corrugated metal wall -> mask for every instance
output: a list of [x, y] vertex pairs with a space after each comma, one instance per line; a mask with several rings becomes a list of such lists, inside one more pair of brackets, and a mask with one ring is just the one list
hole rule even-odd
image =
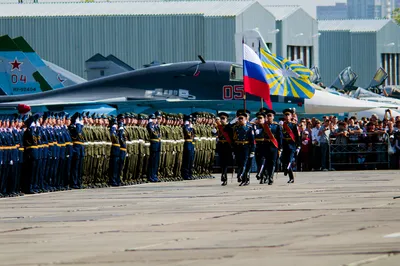
[[235, 61], [235, 21], [236, 17], [205, 17], [205, 55], [205, 59], [212, 60]]
[[[277, 51], [280, 56], [287, 57], [287, 45], [298, 46], [314, 46], [314, 35], [318, 33], [318, 29], [315, 27], [317, 24], [315, 19], [313, 18], [302, 9], [298, 9], [298, 10], [282, 20], [281, 23], [277, 23], [277, 26], [279, 26], [280, 43], [278, 43], [279, 50]], [[314, 55], [315, 59], [318, 55]]]
[[377, 69], [376, 52], [377, 54], [376, 45], [376, 32], [351, 32], [351, 66], [354, 72], [358, 74], [356, 85], [364, 88], [368, 86], [375, 73]]
[[174, 62], [188, 60], [197, 60], [197, 54], [205, 54], [204, 40], [204, 15], [166, 15], [164, 16], [121, 16], [99, 17], [63, 17], [21, 18], [6, 18], [0, 19], [0, 35], [8, 34], [12, 37], [23, 36], [37, 52], [43, 58], [84, 77], [84, 62], [96, 53], [101, 53], [106, 56], [111, 53], [135, 68], [155, 60], [167, 62]]
[[[399, 60], [400, 56], [400, 30], [399, 26], [392, 22], [390, 22], [377, 33], [376, 44], [377, 42], [377, 52], [376, 57], [377, 67], [382, 66], [388, 73], [389, 77], [386, 84], [395, 85], [400, 85], [400, 79], [399, 75], [400, 69], [400, 64]], [[385, 54], [385, 60], [384, 64], [382, 64], [382, 54]], [[389, 58], [396, 59], [392, 62], [388, 62], [387, 62]], [[390, 67], [387, 65], [387, 64], [392, 63]]]
[[351, 66], [351, 37], [349, 31], [321, 31], [321, 36], [319, 36], [319, 68], [323, 83], [327, 86], [331, 85], [341, 71], [346, 67]]
[[[272, 45], [272, 52], [275, 52], [276, 46], [276, 31], [275, 33], [276, 26], [275, 21], [275, 17], [261, 5], [257, 1], [243, 12], [236, 16], [235, 20], [236, 26], [235, 32], [240, 39], [236, 39], [236, 62], [242, 63], [243, 49], [241, 42], [241, 38], [239, 33], [257, 28], [259, 31], [265, 42]], [[249, 46], [253, 48], [253, 42], [258, 42], [258, 39], [246, 39], [245, 41]], [[254, 43], [257, 51], [259, 45]]]

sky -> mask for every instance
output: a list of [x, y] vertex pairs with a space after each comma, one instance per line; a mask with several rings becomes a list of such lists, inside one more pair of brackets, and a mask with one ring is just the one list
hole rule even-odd
[[313, 17], [316, 18], [316, 6], [324, 6], [335, 5], [336, 1], [338, 3], [345, 3], [348, 1], [344, 0], [259, 0], [260, 3], [270, 5], [298, 5], [300, 6]]

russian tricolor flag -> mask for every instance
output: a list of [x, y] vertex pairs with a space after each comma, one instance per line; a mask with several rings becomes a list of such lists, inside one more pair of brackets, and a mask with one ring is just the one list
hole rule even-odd
[[267, 82], [266, 73], [262, 65], [261, 61], [257, 54], [247, 45], [243, 43], [244, 47], [243, 48], [244, 53], [243, 57], [244, 77], [244, 88], [245, 92], [255, 95], [264, 99], [269, 108], [272, 109], [272, 103], [270, 97], [270, 88]]

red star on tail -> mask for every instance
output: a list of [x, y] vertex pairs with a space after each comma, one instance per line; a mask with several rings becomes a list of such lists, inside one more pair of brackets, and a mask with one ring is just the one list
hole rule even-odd
[[23, 62], [19, 62], [17, 58], [14, 58], [16, 59], [12, 62], [9, 63], [13, 66], [12, 67], [11, 71], [15, 71], [13, 70], [18, 69], [18, 71], [21, 71], [20, 66], [22, 63], [23, 65]]

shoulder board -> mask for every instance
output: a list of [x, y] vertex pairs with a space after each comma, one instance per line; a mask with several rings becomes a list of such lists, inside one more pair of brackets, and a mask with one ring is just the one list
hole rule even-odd
[[274, 124], [279, 125], [279, 123], [274, 121], [271, 123]]

